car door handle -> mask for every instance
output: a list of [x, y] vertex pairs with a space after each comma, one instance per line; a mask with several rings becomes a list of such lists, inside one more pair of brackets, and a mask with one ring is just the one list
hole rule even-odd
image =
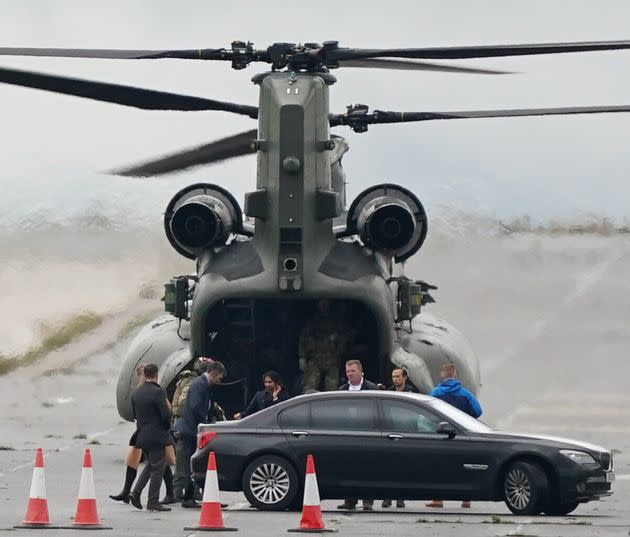
[[396, 440], [403, 439], [404, 437], [404, 435], [400, 434], [389, 434], [388, 437], [391, 440]]
[[309, 432], [305, 431], [293, 431], [291, 434], [295, 437], [299, 437], [308, 436], [309, 434]]

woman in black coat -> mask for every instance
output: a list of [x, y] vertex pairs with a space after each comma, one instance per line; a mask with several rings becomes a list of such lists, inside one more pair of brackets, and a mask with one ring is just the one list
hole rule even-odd
[[290, 398], [288, 391], [284, 386], [279, 374], [274, 371], [268, 371], [263, 374], [262, 378], [264, 386], [264, 389], [256, 393], [245, 410], [234, 415], [234, 419], [240, 419], [255, 413]]

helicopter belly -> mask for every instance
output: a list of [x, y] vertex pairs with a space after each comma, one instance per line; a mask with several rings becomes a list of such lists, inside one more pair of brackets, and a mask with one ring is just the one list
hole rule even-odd
[[133, 421], [133, 412], [131, 402], [131, 396], [136, 387], [136, 368], [141, 364], [153, 363], [157, 365], [159, 370], [159, 383], [164, 387], [168, 386], [175, 377], [191, 360], [189, 342], [182, 339], [178, 333], [183, 337], [187, 337], [188, 327], [188, 322], [182, 321], [181, 328], [177, 319], [169, 314], [164, 314], [148, 323], [136, 336], [132, 341], [127, 351], [119, 376], [116, 390], [117, 408], [120, 416], [127, 421]]

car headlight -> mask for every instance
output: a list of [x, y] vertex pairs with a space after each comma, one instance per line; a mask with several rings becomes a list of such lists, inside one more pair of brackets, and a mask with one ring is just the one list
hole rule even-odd
[[596, 460], [592, 457], [589, 453], [580, 451], [572, 450], [560, 450], [560, 453], [574, 462], [581, 465], [590, 464], [597, 464]]

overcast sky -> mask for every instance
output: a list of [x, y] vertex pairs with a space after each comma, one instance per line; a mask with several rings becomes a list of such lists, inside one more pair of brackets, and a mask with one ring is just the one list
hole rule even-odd
[[[259, 49], [280, 41], [309, 42], [335, 39], [349, 47], [398, 47], [630, 39], [630, 1], [467, 1], [311, 2], [109, 1], [105, 2], [0, 0], [0, 46], [103, 48], [226, 48], [234, 39], [251, 40]], [[348, 135], [351, 150], [344, 159], [351, 197], [376, 182], [397, 182], [416, 191], [430, 212], [443, 205], [501, 217], [528, 214], [545, 219], [588, 212], [622, 218], [630, 214], [630, 114], [571, 117], [469, 120], [372, 127], [366, 135], [339, 128], [335, 132]], [[0, 146], [2, 150], [0, 224], [21, 221], [25, 216], [62, 219], [90, 208], [145, 219], [158, 218], [173, 192], [195, 181], [215, 182], [233, 190], [239, 200], [255, 185], [255, 161], [253, 157], [149, 181], [109, 177], [98, 172], [202, 143], [255, 126], [253, 120], [220, 112], [150, 112], [0, 84]], [[491, 76], [356, 70], [335, 71], [339, 83], [331, 88], [331, 111], [340, 113], [349, 103], [365, 103], [376, 109], [429, 111], [556, 106], [630, 104], [630, 51], [463, 61], [467, 65], [519, 71], [517, 75]], [[0, 57], [0, 65], [159, 89], [257, 105], [257, 91], [249, 78], [266, 67], [256, 63], [243, 71], [232, 71], [227, 64], [178, 60], [138, 61]]]

